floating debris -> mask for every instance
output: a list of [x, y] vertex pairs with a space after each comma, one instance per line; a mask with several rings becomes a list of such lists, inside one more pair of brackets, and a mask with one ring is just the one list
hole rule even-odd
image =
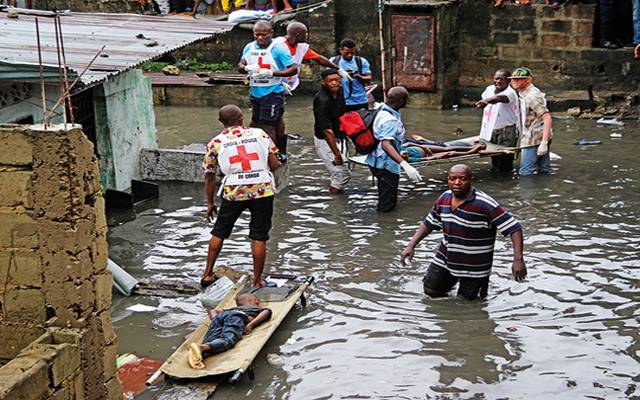
[[625, 126], [624, 122], [619, 120], [615, 118], [605, 118], [603, 117], [595, 121], [599, 124], [607, 125], [620, 126]]

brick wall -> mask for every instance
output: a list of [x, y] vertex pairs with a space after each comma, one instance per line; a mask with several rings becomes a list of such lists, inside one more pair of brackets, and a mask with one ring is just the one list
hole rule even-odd
[[56, 9], [63, 10], [67, 9], [72, 11], [81, 12], [121, 13], [136, 12], [140, 12], [140, 7], [132, 0], [36, 0], [34, 8], [50, 10]]
[[457, 84], [459, 96], [471, 100], [477, 98], [486, 85], [490, 83], [493, 72], [500, 67], [512, 68], [522, 65], [530, 67], [534, 72], [536, 85], [547, 91], [561, 91], [586, 90], [590, 86], [596, 91], [628, 91], [637, 89], [640, 72], [639, 64], [633, 62], [631, 49], [610, 50], [592, 47], [594, 38], [595, 5], [582, 4], [565, 6], [556, 11], [547, 6], [539, 5], [526, 6], [518, 5], [508, 5], [502, 8], [489, 7], [484, 1], [463, 2], [460, 47], [461, 68]]
[[[16, 385], [6, 377], [22, 375], [10, 372], [23, 362], [8, 361], [16, 358], [44, 358], [51, 357], [30, 350], [26, 347], [51, 327], [70, 327], [80, 336], [77, 345], [82, 375], [82, 393], [76, 398], [97, 399], [113, 399], [122, 397], [115, 375], [116, 337], [112, 329], [109, 311], [111, 303], [112, 277], [107, 268], [106, 224], [103, 199], [100, 190], [98, 168], [91, 143], [77, 126], [66, 130], [58, 126], [44, 132], [36, 127], [26, 128], [16, 125], [0, 125], [0, 148], [12, 150], [0, 152], [0, 277], [3, 281], [0, 290], [0, 363], [7, 363], [0, 371], [0, 398], [22, 398], [4, 395]], [[51, 396], [60, 388], [57, 381], [47, 374], [49, 385], [47, 396]]]

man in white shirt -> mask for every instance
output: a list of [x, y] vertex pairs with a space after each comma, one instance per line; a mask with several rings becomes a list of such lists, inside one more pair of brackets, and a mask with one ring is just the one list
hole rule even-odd
[[[500, 69], [495, 72], [493, 80], [494, 84], [487, 87], [481, 95], [482, 99], [476, 103], [476, 107], [484, 107], [480, 137], [485, 140], [506, 147], [515, 147], [518, 141], [519, 113], [518, 95], [514, 89], [510, 87], [509, 82], [511, 71], [504, 69]], [[513, 168], [513, 155], [500, 155], [496, 156], [492, 156], [492, 165], [494, 170], [498, 172], [512, 172]]]

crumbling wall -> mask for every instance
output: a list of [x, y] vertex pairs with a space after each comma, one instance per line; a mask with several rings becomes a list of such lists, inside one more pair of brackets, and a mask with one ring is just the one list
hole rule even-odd
[[[0, 370], [0, 399], [47, 398], [69, 388], [61, 384], [69, 377], [76, 383], [72, 395], [54, 398], [121, 399], [120, 386], [115, 377], [116, 337], [112, 327], [109, 311], [111, 303], [112, 277], [107, 268], [106, 222], [99, 180], [99, 172], [92, 145], [78, 125], [65, 128], [58, 126], [45, 130], [37, 126], [0, 125], [0, 208], [0, 363], [5, 364]], [[57, 352], [29, 344], [53, 327], [67, 327], [78, 335], [78, 341], [70, 340], [77, 350], [64, 350], [77, 355], [82, 385], [71, 366], [69, 375], [59, 380], [49, 373], [38, 375], [54, 366]], [[34, 396], [28, 391], [32, 381], [40, 385], [43, 378], [47, 389], [41, 388], [43, 396]], [[20, 386], [27, 365], [36, 374]], [[45, 340], [51, 345], [61, 345], [70, 341]]]

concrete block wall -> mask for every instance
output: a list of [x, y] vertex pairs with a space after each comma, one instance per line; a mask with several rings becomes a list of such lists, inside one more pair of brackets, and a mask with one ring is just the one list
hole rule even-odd
[[[82, 376], [82, 396], [60, 398], [113, 399], [122, 397], [114, 378], [116, 341], [109, 314], [111, 302], [112, 278], [107, 266], [106, 222], [99, 180], [99, 172], [92, 145], [79, 126], [56, 126], [46, 130], [39, 126], [0, 125], [0, 148], [12, 150], [0, 152], [0, 269], [0, 337], [0, 364], [6, 364], [1, 369], [0, 394], [16, 385], [6, 377], [21, 375], [17, 369], [26, 361], [11, 361], [50, 327], [69, 327], [79, 335], [76, 354], [79, 359]], [[45, 397], [25, 396], [30, 399], [51, 397], [63, 379], [54, 378]], [[31, 354], [28, 359], [39, 358], [46, 364], [52, 356]], [[41, 370], [42, 363], [35, 361], [31, 367]], [[24, 397], [0, 397], [8, 399]]]
[[46, 10], [50, 10], [57, 9], [61, 10], [68, 9], [72, 11], [81, 12], [119, 13], [139, 12], [140, 8], [135, 1], [123, 0], [36, 0], [34, 8]]

